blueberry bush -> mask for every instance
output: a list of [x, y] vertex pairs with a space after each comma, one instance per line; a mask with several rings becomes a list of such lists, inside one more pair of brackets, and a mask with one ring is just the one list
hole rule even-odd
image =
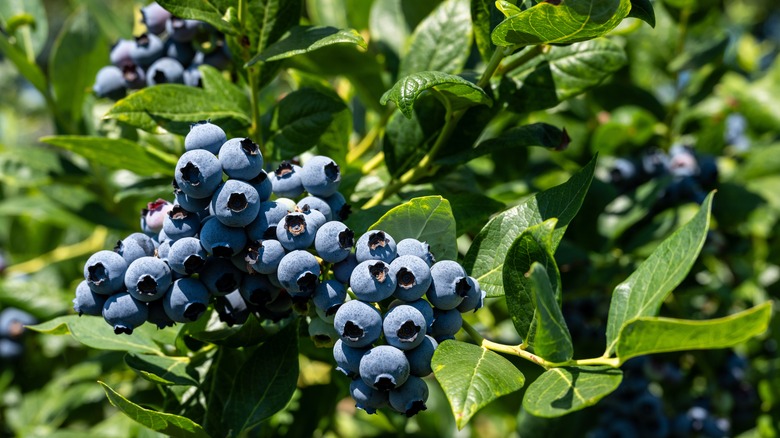
[[780, 293], [780, 241], [774, 231], [780, 216], [780, 109], [772, 98], [780, 92], [780, 7], [769, 2], [686, 0], [219, 0], [97, 1], [8, 0], [0, 3], [0, 209], [0, 433], [5, 436], [403, 436], [774, 437], [780, 433], [779, 329], [773, 316]]

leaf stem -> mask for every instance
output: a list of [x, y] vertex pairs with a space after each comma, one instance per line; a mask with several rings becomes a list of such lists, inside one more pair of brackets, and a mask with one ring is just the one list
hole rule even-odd
[[384, 160], [384, 152], [381, 151], [378, 153], [361, 167], [361, 171], [364, 175], [369, 173], [378, 167]]
[[261, 116], [259, 106], [259, 85], [260, 67], [251, 67], [248, 72], [251, 97], [252, 116], [250, 130], [250, 138], [258, 144], [260, 151], [263, 156], [269, 156], [264, 144], [263, 140], [261, 122]]
[[362, 157], [373, 145], [375, 141], [383, 131], [394, 111], [390, 110], [384, 113], [379, 121], [373, 126], [362, 140], [352, 149], [347, 153], [347, 164], [351, 163]]
[[549, 51], [549, 46], [543, 45], [537, 45], [532, 47], [522, 55], [508, 63], [499, 67], [497, 70], [498, 75], [502, 76], [511, 71], [525, 64], [537, 56], [546, 52]]
[[95, 252], [103, 248], [106, 239], [108, 235], [108, 230], [102, 226], [97, 226], [92, 234], [86, 239], [82, 241], [71, 245], [59, 247], [45, 254], [24, 262], [9, 266], [6, 272], [11, 275], [31, 274], [40, 270], [49, 265]]

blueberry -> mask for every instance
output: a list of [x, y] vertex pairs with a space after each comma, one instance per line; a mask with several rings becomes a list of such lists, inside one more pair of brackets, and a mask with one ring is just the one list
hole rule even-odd
[[277, 271], [279, 280], [282, 285], [288, 292], [292, 296], [298, 296], [307, 297], [313, 294], [317, 286], [320, 273], [320, 267], [316, 258], [311, 254], [305, 251], [299, 250], [294, 250], [284, 256], [280, 262]]
[[388, 264], [378, 260], [366, 260], [355, 267], [351, 274], [349, 283], [355, 296], [360, 300], [376, 302], [380, 301], [392, 296], [396, 288], [396, 281], [390, 274], [390, 269]]
[[155, 1], [141, 8], [142, 20], [146, 26], [148, 31], [158, 35], [162, 33], [166, 30], [166, 23], [171, 17], [171, 13], [166, 10]]
[[402, 350], [410, 350], [420, 345], [425, 337], [427, 326], [427, 322], [423, 314], [414, 307], [407, 305], [399, 305], [390, 310], [385, 314], [383, 324], [383, 332], [387, 343]]
[[13, 360], [20, 358], [24, 353], [24, 348], [23, 344], [15, 340], [9, 339], [0, 338], [0, 359], [4, 359]]
[[434, 352], [438, 345], [437, 341], [433, 337], [426, 335], [420, 345], [413, 349], [405, 351], [405, 353], [410, 365], [410, 374], [419, 377], [424, 377], [432, 373], [431, 361]]
[[344, 221], [348, 218], [351, 213], [351, 207], [341, 193], [337, 192], [332, 195], [325, 198], [324, 199], [328, 204], [331, 210], [333, 218], [339, 220]]
[[166, 26], [165, 28], [168, 35], [171, 40], [182, 43], [192, 41], [195, 36], [198, 32], [202, 24], [203, 23], [197, 20], [185, 19], [173, 16], [166, 22]]
[[220, 187], [212, 198], [210, 208], [211, 213], [221, 222], [225, 225], [231, 227], [238, 227], [242, 228], [250, 224], [257, 218], [260, 208], [260, 201], [256, 190], [249, 184], [243, 181], [233, 179], [229, 179]]
[[105, 66], [98, 71], [93, 87], [93, 91], [97, 97], [105, 97], [114, 100], [118, 100], [126, 96], [127, 84], [124, 77], [123, 72], [120, 68], [113, 66]]
[[163, 227], [163, 223], [168, 211], [173, 208], [173, 204], [163, 199], [157, 199], [156, 201], [148, 203], [146, 208], [141, 210], [141, 229], [144, 233], [153, 235], [158, 234]]
[[333, 356], [337, 366], [336, 369], [351, 378], [357, 378], [359, 375], [359, 365], [361, 359], [369, 349], [367, 348], [358, 348], [350, 347], [340, 339], [338, 339], [333, 346]]
[[375, 414], [377, 409], [381, 408], [387, 405], [388, 401], [388, 392], [377, 390], [368, 385], [360, 379], [355, 379], [350, 384], [350, 394], [356, 403], [356, 407], [363, 410], [369, 414]]
[[244, 276], [238, 289], [240, 294], [247, 303], [254, 305], [264, 305], [277, 299], [279, 295], [280, 289], [272, 284], [266, 275], [248, 275]]
[[173, 180], [172, 185], [173, 185], [174, 203], [187, 211], [194, 213], [198, 213], [208, 208], [211, 200], [209, 197], [203, 198], [193, 198], [189, 196], [181, 190], [175, 180]]
[[109, 55], [111, 64], [121, 69], [122, 68], [128, 65], [134, 65], [130, 54], [131, 50], [136, 44], [134, 40], [123, 39], [119, 39], [112, 47]]
[[292, 198], [300, 196], [304, 190], [302, 183], [300, 174], [301, 170], [300, 166], [295, 165], [288, 161], [283, 161], [274, 172], [270, 174], [273, 188], [273, 193], [280, 197], [288, 197]]
[[165, 329], [163, 328], [174, 326], [175, 322], [165, 313], [163, 301], [162, 299], [147, 303], [148, 313], [147, 322], [154, 325], [159, 329]]
[[132, 262], [129, 266], [125, 274], [124, 281], [125, 286], [130, 294], [137, 300], [145, 302], [153, 301], [161, 298], [166, 292], [172, 281], [172, 274], [169, 265], [164, 261], [155, 257], [142, 257]]
[[157, 60], [162, 57], [164, 50], [164, 45], [160, 38], [153, 34], [149, 33], [145, 33], [135, 38], [135, 46], [130, 49], [130, 54], [131, 58], [135, 64], [145, 69], [152, 65]]
[[182, 278], [173, 282], [173, 283], [163, 298], [163, 305], [165, 312], [172, 321], [184, 323], [196, 321], [204, 314], [207, 308], [209, 300], [209, 293], [204, 284], [197, 280], [192, 278]]
[[262, 171], [263, 163], [263, 158], [258, 144], [248, 138], [232, 138], [224, 143], [219, 150], [219, 158], [223, 171], [231, 178], [246, 180], [250, 180], [256, 177]]
[[345, 344], [351, 347], [357, 348], [366, 347], [379, 339], [382, 329], [382, 319], [379, 311], [370, 305], [362, 301], [356, 300], [351, 300], [341, 305], [337, 310], [334, 321], [334, 326]]
[[458, 312], [464, 313], [473, 310], [475, 311], [483, 307], [484, 299], [487, 293], [481, 289], [478, 282], [475, 278], [469, 276], [467, 279], [471, 287], [461, 303], [457, 308]]
[[341, 222], [337, 221], [330, 221], [318, 228], [315, 238], [314, 246], [319, 256], [325, 261], [329, 263], [337, 263], [343, 261], [349, 256], [354, 245], [354, 232]]
[[314, 305], [325, 311], [325, 315], [328, 316], [333, 315], [344, 302], [347, 294], [344, 284], [335, 280], [327, 280], [320, 283], [315, 290], [313, 297]]
[[146, 81], [148, 86], [151, 86], [161, 84], [183, 84], [183, 79], [184, 67], [179, 61], [173, 58], [163, 57], [153, 63], [146, 72]]
[[306, 191], [312, 195], [324, 197], [330, 196], [337, 192], [341, 179], [340, 167], [330, 158], [323, 156], [315, 156], [307, 160], [304, 164], [301, 170], [301, 181]]
[[85, 279], [93, 292], [104, 295], [111, 295], [124, 289], [124, 278], [128, 265], [122, 256], [112, 251], [105, 250], [101, 250], [91, 256], [85, 264], [83, 271]]
[[397, 242], [396, 248], [397, 256], [411, 255], [416, 256], [424, 260], [429, 267], [435, 263], [435, 259], [433, 255], [430, 251], [430, 245], [413, 238], [407, 238]]
[[419, 257], [414, 255], [405, 255], [397, 258], [390, 263], [390, 274], [395, 280], [397, 285], [394, 294], [395, 297], [405, 301], [414, 301], [421, 298], [426, 292], [432, 283], [432, 279], [430, 269], [427, 263]]
[[312, 224], [314, 228], [318, 228], [326, 223], [327, 219], [319, 210], [311, 209], [308, 204], [303, 204], [300, 208], [296, 206], [296, 211], [301, 213], [305, 215], [308, 222]]
[[429, 393], [427, 385], [423, 379], [415, 376], [409, 376], [406, 382], [401, 386], [389, 392], [389, 402], [392, 408], [399, 412], [404, 414], [408, 417], [411, 417], [422, 411], [427, 409], [426, 403]]
[[189, 275], [199, 272], [203, 267], [207, 257], [207, 253], [203, 248], [199, 239], [194, 237], [185, 237], [174, 242], [171, 246], [167, 259], [171, 269], [175, 272], [182, 275]]
[[113, 327], [115, 334], [132, 334], [133, 330], [143, 324], [148, 319], [148, 309], [146, 303], [137, 300], [128, 293], [123, 293], [112, 294], [106, 301], [103, 308], [102, 314], [107, 323]]
[[357, 260], [354, 253], [350, 253], [344, 260], [333, 265], [332, 269], [334, 277], [339, 281], [345, 284], [349, 285], [350, 278], [352, 273], [354, 269], [358, 264]]
[[246, 180], [251, 185], [257, 190], [260, 201], [264, 202], [269, 200], [272, 194], [272, 183], [268, 175], [264, 170], [260, 169], [260, 171], [256, 177]]
[[238, 290], [236, 290], [224, 296], [217, 297], [215, 301], [214, 307], [221, 321], [225, 322], [230, 327], [237, 324], [240, 325], [246, 323], [247, 320], [251, 312], [247, 304]]
[[276, 322], [291, 315], [292, 304], [293, 304], [291, 296], [285, 290], [279, 290], [279, 293], [275, 299], [267, 303], [260, 309], [265, 309], [263, 316]]
[[359, 373], [362, 380], [368, 385], [381, 391], [388, 391], [402, 386], [407, 380], [409, 376], [409, 364], [402, 350], [389, 345], [382, 345], [371, 348], [362, 358], [359, 367]]
[[95, 316], [100, 316], [107, 297], [106, 295], [95, 294], [89, 287], [85, 279], [84, 281], [80, 282], [76, 289], [76, 295], [73, 301], [73, 308], [80, 316], [85, 314]]
[[168, 238], [174, 241], [186, 237], [192, 237], [197, 235], [200, 230], [201, 222], [199, 216], [195, 213], [190, 212], [178, 206], [174, 205], [165, 218], [163, 224], [163, 230]]
[[465, 271], [461, 265], [454, 261], [445, 260], [435, 263], [431, 268], [432, 284], [428, 291], [426, 296], [433, 306], [440, 309], [445, 310], [455, 309], [463, 300], [467, 296], [469, 291], [472, 287], [467, 278]]
[[610, 182], [617, 185], [629, 185], [636, 180], [638, 175], [636, 165], [631, 160], [623, 158], [617, 158], [614, 162], [610, 170]]
[[297, 206], [299, 209], [303, 209], [305, 205], [310, 209], [318, 211], [324, 215], [327, 221], [331, 221], [333, 219], [332, 212], [330, 207], [325, 200], [319, 197], [315, 196], [307, 196], [298, 201]]
[[231, 227], [227, 226], [217, 219], [211, 218], [204, 222], [200, 231], [200, 242], [205, 251], [210, 255], [227, 258], [232, 257], [242, 252], [247, 243], [246, 232], [241, 228]]
[[280, 262], [286, 254], [285, 250], [277, 240], [268, 239], [266, 240], [260, 240], [252, 242], [248, 245], [245, 259], [249, 266], [255, 271], [262, 274], [271, 274], [277, 271]]
[[148, 235], [141, 233], [132, 233], [124, 239], [117, 242], [113, 251], [122, 256], [128, 264], [141, 257], [148, 256], [154, 256], [156, 248], [153, 241]]
[[158, 247], [156, 251], [156, 256], [162, 260], [167, 261], [167, 260], [173, 240], [167, 239], [162, 241]]
[[206, 198], [212, 196], [222, 182], [222, 169], [217, 157], [208, 151], [203, 149], [193, 149], [182, 154], [177, 163], [175, 171], [176, 182], [182, 191], [192, 198]]
[[332, 348], [339, 337], [332, 325], [317, 317], [313, 317], [308, 326], [308, 333], [316, 348]]
[[429, 332], [434, 319], [434, 314], [433, 309], [428, 301], [423, 299], [419, 299], [414, 301], [408, 302], [401, 300], [395, 300], [388, 305], [388, 310], [390, 310], [397, 306], [404, 305], [408, 305], [413, 307], [420, 311], [424, 317], [427, 325], [427, 331]]
[[189, 133], [185, 137], [184, 143], [186, 151], [190, 151], [198, 149], [204, 149], [216, 156], [221, 147], [227, 140], [225, 132], [218, 126], [207, 121], [200, 121], [191, 125]]
[[461, 313], [457, 309], [445, 310], [434, 308], [434, 320], [431, 328], [430, 335], [437, 339], [445, 338], [453, 336], [459, 331], [462, 326], [463, 321]]
[[196, 50], [190, 42], [181, 42], [170, 39], [165, 42], [164, 56], [166, 57], [175, 59], [184, 66], [187, 66], [191, 64], [195, 56]]
[[222, 40], [218, 40], [215, 44], [216, 47], [208, 53], [204, 53], [202, 63], [208, 65], [209, 65], [219, 70], [225, 70], [230, 66], [231, 58], [229, 49]]
[[388, 234], [380, 230], [373, 230], [365, 233], [359, 238], [355, 246], [355, 252], [358, 262], [362, 262], [368, 260], [380, 260], [388, 264], [392, 262], [396, 257], [396, 244], [393, 238]]
[[202, 87], [202, 75], [197, 65], [192, 65], [183, 71], [183, 83], [188, 86], [193, 87]]
[[28, 313], [17, 308], [9, 307], [0, 312], [0, 338], [9, 338], [15, 340], [20, 339], [24, 332], [27, 325], [32, 325], [36, 323], [36, 319]]
[[252, 223], [248, 225], [246, 229], [249, 240], [260, 240], [269, 238], [276, 239], [276, 228], [279, 222], [285, 218], [289, 211], [285, 205], [274, 201], [266, 201], [261, 203], [257, 217]]
[[300, 250], [309, 248], [314, 242], [317, 229], [316, 225], [307, 216], [302, 213], [288, 213], [282, 221], [276, 226], [276, 238], [286, 250]]
[[223, 296], [228, 294], [237, 289], [241, 283], [244, 276], [239, 269], [235, 267], [229, 259], [211, 257], [206, 260], [206, 263], [199, 274], [199, 278], [202, 283], [210, 293], [216, 296]]

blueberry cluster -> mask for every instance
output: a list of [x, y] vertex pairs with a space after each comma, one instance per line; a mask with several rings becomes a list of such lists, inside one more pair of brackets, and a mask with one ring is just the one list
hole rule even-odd
[[660, 203], [667, 206], [680, 204], [689, 201], [700, 203], [705, 199], [708, 192], [717, 184], [718, 176], [718, 168], [714, 157], [709, 155], [696, 153], [691, 147], [680, 145], [674, 145], [667, 154], [657, 149], [644, 154], [639, 159], [617, 158], [610, 170], [610, 181], [621, 189], [628, 191], [653, 179], [666, 177], [670, 178], [671, 182], [660, 196]]
[[36, 320], [33, 316], [19, 309], [11, 307], [8, 307], [0, 311], [0, 359], [4, 359], [11, 360], [19, 358], [23, 354], [24, 348], [22, 341], [26, 325], [36, 324]]
[[201, 76], [198, 66], [204, 64], [220, 69], [226, 68], [230, 62], [230, 55], [222, 35], [205, 22], [176, 17], [154, 1], [141, 9], [142, 18], [147, 31], [133, 40], [120, 39], [113, 47], [110, 54], [111, 65], [103, 67], [97, 74], [93, 90], [97, 96], [118, 100], [126, 95], [127, 90], [139, 89], [157, 84], [176, 83], [192, 86], [200, 86]]

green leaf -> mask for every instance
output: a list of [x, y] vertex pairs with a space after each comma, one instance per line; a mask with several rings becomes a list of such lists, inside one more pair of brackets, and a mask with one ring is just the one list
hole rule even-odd
[[615, 287], [610, 306], [607, 327], [607, 343], [606, 354], [612, 354], [619, 340], [621, 330], [626, 323], [639, 317], [656, 315], [662, 303], [672, 290], [685, 279], [703, 246], [708, 232], [713, 193], [710, 193], [694, 218], [661, 243], [653, 252], [626, 280]]
[[157, 328], [150, 324], [145, 324], [135, 329], [131, 335], [115, 335], [111, 327], [101, 318], [73, 315], [69, 315], [56, 318], [48, 322], [37, 325], [27, 326], [31, 330], [47, 334], [58, 335], [70, 334], [79, 342], [91, 348], [141, 353], [160, 354], [160, 348], [154, 339]]
[[631, 0], [567, 0], [560, 2], [542, 2], [515, 15], [510, 16], [496, 27], [492, 35], [493, 42], [498, 46], [574, 43], [591, 39], [604, 35], [616, 27], [629, 14], [631, 7]]
[[210, 120], [228, 132], [241, 129], [250, 125], [250, 109], [248, 97], [235, 85], [223, 77], [221, 72], [209, 66], [201, 66], [203, 89], [177, 84], [164, 84], [142, 89], [117, 102], [105, 117], [114, 118], [128, 125], [153, 133], [158, 131], [158, 126], [176, 134], [185, 135], [189, 132], [190, 124], [202, 120]]
[[224, 423], [229, 426], [231, 432], [230, 436], [238, 436], [256, 426], [286, 406], [295, 391], [298, 377], [298, 341], [297, 334], [298, 326], [297, 321], [290, 324], [252, 353], [239, 370], [223, 412]]
[[502, 271], [506, 255], [513, 242], [526, 228], [541, 223], [550, 218], [558, 218], [558, 226], [553, 235], [552, 248], [553, 252], [557, 247], [569, 223], [574, 217], [582, 204], [592, 179], [596, 161], [595, 156], [589, 164], [572, 176], [567, 182], [530, 197], [520, 204], [496, 216], [487, 223], [473, 241], [463, 261], [464, 268], [479, 281], [481, 288], [491, 297], [504, 295]]
[[47, 82], [43, 73], [36, 63], [32, 60], [28, 59], [23, 51], [10, 43], [8, 36], [4, 33], [0, 31], [0, 53], [6, 56], [16, 67], [21, 75], [25, 77], [38, 91], [46, 97], [49, 92]]
[[375, 44], [384, 49], [388, 49], [397, 55], [401, 53], [411, 32], [411, 30], [404, 16], [402, 0], [374, 0], [371, 9], [369, 17], [369, 32], [371, 36], [371, 44]]
[[651, 27], [655, 28], [656, 20], [655, 15], [651, 0], [631, 0], [631, 9], [627, 17], [637, 18], [648, 23]]
[[303, 8], [302, 0], [253, 0], [247, 2], [249, 14], [245, 28], [250, 34], [250, 44], [255, 53], [259, 53], [266, 49], [269, 45], [277, 41], [288, 30], [299, 23], [301, 12]]
[[77, 136], [50, 136], [41, 138], [40, 141], [76, 153], [96, 163], [111, 169], [121, 169], [128, 170], [143, 176], [162, 174], [170, 174], [178, 159], [173, 155], [150, 146], [144, 146], [126, 139], [116, 138]]
[[390, 100], [396, 103], [399, 109], [407, 118], [411, 119], [415, 102], [424, 91], [430, 90], [442, 103], [451, 112], [477, 105], [485, 105], [492, 106], [492, 101], [487, 95], [482, 88], [460, 77], [436, 71], [426, 71], [411, 74], [398, 81], [395, 85], [382, 96], [380, 102], [384, 105]]
[[30, 60], [34, 63], [34, 58], [42, 51], [46, 44], [49, 31], [47, 16], [43, 0], [2, 0], [0, 4], [0, 25], [5, 31], [0, 33], [5, 38], [10, 35], [17, 40], [16, 46], [21, 50], [30, 50]]
[[533, 146], [539, 146], [557, 150], [563, 150], [568, 146], [570, 139], [566, 131], [549, 124], [540, 122], [512, 128], [506, 131], [497, 137], [483, 141], [476, 147], [465, 152], [443, 157], [436, 160], [438, 164], [455, 165], [465, 163], [481, 156], [496, 153], [501, 153], [508, 157], [515, 155], [515, 149], [527, 148]]
[[452, 196], [444, 195], [449, 199], [456, 225], [458, 236], [468, 233], [472, 233], [476, 234], [492, 215], [506, 207], [504, 203], [495, 200], [482, 194], [465, 192], [451, 192]]
[[[573, 346], [570, 332], [563, 317], [557, 293], [551, 286], [551, 280], [544, 266], [538, 262], [534, 262], [528, 274], [530, 281], [531, 289], [533, 293], [537, 316], [536, 332], [534, 346], [534, 353], [552, 362], [562, 362], [570, 360], [573, 355]], [[560, 280], [555, 283], [560, 285]]]
[[110, 402], [114, 406], [130, 418], [148, 428], [171, 436], [184, 437], [208, 437], [202, 427], [188, 418], [166, 413], [159, 412], [144, 408], [126, 399], [106, 384], [98, 380], [98, 382], [103, 388]]
[[335, 94], [327, 94], [312, 88], [302, 88], [287, 95], [279, 103], [276, 109], [274, 126], [275, 132], [269, 139], [274, 155], [280, 159], [286, 159], [291, 158], [317, 145], [323, 135], [329, 132], [334, 123], [340, 123], [340, 117], [342, 113], [350, 113], [345, 103]]
[[436, 260], [456, 260], [457, 256], [456, 231], [456, 225], [449, 201], [439, 196], [427, 196], [413, 199], [390, 210], [368, 229], [371, 230], [382, 230], [393, 236], [396, 242], [406, 238], [414, 238], [428, 243]]
[[537, 306], [534, 291], [537, 286], [528, 274], [534, 263], [542, 263], [548, 276], [548, 282], [553, 294], [556, 303], [560, 303], [561, 297], [561, 284], [559, 270], [552, 254], [553, 236], [557, 219], [551, 218], [539, 224], [528, 227], [512, 244], [507, 252], [502, 274], [503, 288], [510, 316], [514, 325], [524, 344], [530, 346], [534, 345], [536, 332]]
[[382, 144], [385, 157], [385, 163], [391, 176], [400, 176], [406, 171], [416, 166], [423, 157], [430, 149], [444, 123], [445, 111], [442, 105], [429, 93], [425, 93], [416, 100], [411, 119], [398, 112], [394, 111], [386, 128]]
[[620, 369], [603, 366], [591, 366], [587, 367], [568, 367], [552, 368], [544, 373], [527, 388], [523, 401], [523, 407], [532, 414], [539, 417], [558, 417], [596, 404], [600, 399], [614, 391], [619, 385], [622, 379], [622, 373]]
[[446, 0], [421, 22], [412, 35], [410, 45], [407, 53], [401, 60], [398, 77], [402, 78], [410, 74], [425, 71], [436, 71], [444, 73], [459, 73], [463, 68], [470, 53], [472, 32], [469, 0]]
[[496, 46], [492, 43], [491, 36], [492, 30], [503, 18], [498, 8], [494, 6], [495, 1], [489, 0], [471, 0], [471, 17], [473, 30], [476, 44], [482, 58], [486, 63], [490, 59]]
[[189, 385], [196, 386], [199, 384], [197, 374], [191, 367], [190, 358], [186, 357], [174, 357], [144, 354], [128, 353], [125, 357], [126, 364], [133, 369], [142, 377], [152, 382], [167, 385]]
[[98, 71], [105, 65], [109, 52], [108, 42], [103, 39], [99, 29], [86, 8], [81, 7], [69, 17], [54, 43], [49, 61], [49, 75], [56, 103], [56, 109], [70, 124], [74, 132], [78, 130], [78, 124], [83, 117], [84, 111], [83, 105], [85, 97]]
[[766, 331], [772, 315], [772, 302], [767, 302], [738, 313], [720, 318], [702, 321], [656, 317], [642, 317], [632, 320], [622, 327], [616, 347], [617, 357], [623, 362], [632, 357], [648, 354], [688, 350], [726, 348], [738, 345]]
[[227, 11], [230, 6], [237, 6], [237, 2], [229, 0], [158, 0], [159, 4], [174, 15], [183, 18], [198, 20], [209, 23], [222, 32], [229, 34], [236, 34], [239, 29], [232, 23], [226, 19], [226, 15]]
[[[623, 48], [610, 40], [603, 38], [562, 47], [552, 47], [548, 53], [537, 56], [517, 69], [504, 76], [500, 85], [500, 96], [509, 104], [511, 109], [517, 112], [527, 112], [554, 107], [559, 103], [578, 95], [594, 87], [625, 65], [627, 58]], [[521, 52], [518, 56], [522, 56], [525, 52]]]
[[339, 29], [329, 26], [296, 26], [291, 29], [276, 42], [267, 47], [264, 51], [252, 58], [244, 67], [248, 67], [260, 62], [277, 61], [313, 51], [330, 45], [347, 43], [356, 45], [365, 49], [367, 45], [361, 35], [355, 29]]
[[457, 341], [447, 340], [438, 346], [432, 358], [432, 366], [434, 373], [450, 403], [458, 429], [462, 429], [477, 411], [499, 397], [520, 390], [525, 382], [525, 377], [511, 362], [494, 352], [478, 346]]

